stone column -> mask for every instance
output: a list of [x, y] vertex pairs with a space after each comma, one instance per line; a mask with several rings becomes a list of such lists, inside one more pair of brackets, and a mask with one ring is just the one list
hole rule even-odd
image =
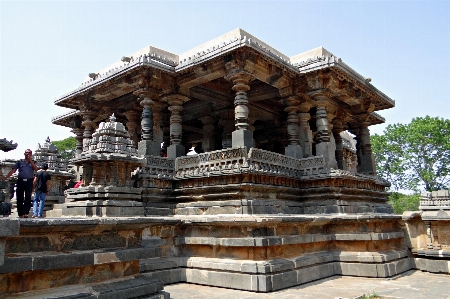
[[124, 113], [128, 121], [126, 124], [126, 126], [130, 135], [131, 141], [132, 139], [136, 147], [138, 146], [139, 138], [138, 138], [136, 130], [138, 125], [137, 121], [138, 119], [138, 112], [132, 110]]
[[154, 103], [150, 98], [154, 96], [153, 92], [147, 89], [141, 89], [134, 92], [135, 95], [138, 95], [140, 105], [143, 107], [141, 119], [141, 129], [142, 133], [141, 136], [141, 140], [138, 144], [138, 156], [148, 156], [150, 155], [155, 156], [160, 156], [160, 144], [159, 144], [153, 140], [153, 123], [154, 125], [153, 116], [153, 112], [152, 107]]
[[75, 157], [79, 157], [81, 154], [83, 150], [83, 136], [84, 130], [81, 128], [74, 128], [70, 131], [75, 134], [76, 143], [75, 156]]
[[311, 107], [310, 103], [304, 102], [299, 105], [299, 109], [300, 113], [298, 113], [299, 125], [299, 141], [303, 151], [303, 156], [304, 158], [313, 156], [312, 151], [312, 147], [313, 141], [312, 132], [309, 125], [309, 121], [311, 117], [309, 111]]
[[164, 135], [161, 127], [162, 121], [162, 115], [161, 113], [164, 105], [162, 104], [163, 103], [155, 102], [153, 106], [154, 116], [154, 124], [153, 129], [154, 141], [159, 143], [160, 145], [163, 141]]
[[215, 150], [215, 145], [214, 128], [215, 118], [211, 116], [205, 116], [200, 118], [198, 118], [202, 121], [203, 125], [203, 132], [202, 147], [204, 152], [212, 151]]
[[343, 147], [343, 142], [342, 137], [340, 134], [343, 130], [342, 120], [336, 119], [333, 122], [333, 127], [332, 132], [335, 142], [336, 148], [335, 153], [335, 157], [337, 162], [337, 166], [338, 168], [343, 170], [347, 170], [347, 164], [344, 158]]
[[253, 79], [253, 76], [245, 72], [238, 72], [226, 77], [226, 79], [230, 81], [235, 85], [231, 89], [236, 92], [234, 103], [235, 107], [235, 131], [232, 132], [232, 148], [242, 147], [246, 147], [247, 151], [253, 146], [253, 134], [248, 128], [248, 114], [249, 116], [247, 91], [250, 90], [249, 82]]
[[227, 109], [222, 111], [218, 114], [220, 118], [219, 122], [219, 126], [223, 128], [222, 137], [222, 149], [231, 148], [232, 146], [232, 133], [234, 129], [235, 125], [234, 124], [234, 111], [230, 109]]
[[171, 111], [170, 122], [170, 145], [167, 149], [167, 158], [174, 158], [186, 155], [185, 154], [185, 148], [181, 145], [182, 139], [182, 119], [181, 112], [183, 109], [182, 104], [190, 99], [182, 95], [178, 94], [173, 94], [168, 96], [163, 99], [168, 102], [169, 106], [169, 111]]
[[376, 175], [376, 166], [374, 157], [372, 151], [370, 137], [370, 132], [368, 128], [370, 123], [366, 119], [360, 122], [359, 129], [359, 133], [357, 137], [358, 143], [357, 149], [360, 151], [358, 157], [359, 161], [358, 166], [358, 173], [360, 173], [372, 175]]
[[335, 145], [331, 143], [330, 134], [330, 129], [327, 110], [328, 104], [326, 100], [322, 99], [325, 96], [315, 96], [319, 99], [316, 103], [316, 119], [317, 135], [316, 152], [316, 156], [323, 156], [325, 159], [328, 168], [337, 168], [337, 163], [335, 157]]
[[287, 129], [288, 139], [289, 145], [285, 149], [285, 155], [291, 157], [299, 159], [303, 158], [303, 154], [299, 139], [299, 120], [297, 115], [299, 108], [298, 109], [299, 100], [294, 97], [289, 97], [287, 100], [287, 106], [285, 109], [286, 112], [288, 112], [287, 123]]
[[95, 122], [92, 120], [94, 119], [96, 115], [94, 112], [88, 111], [81, 111], [81, 114], [83, 118], [82, 125], [84, 127], [83, 138], [83, 151], [87, 151], [88, 149], [89, 143], [92, 138], [92, 134], [94, 133], [96, 126]]

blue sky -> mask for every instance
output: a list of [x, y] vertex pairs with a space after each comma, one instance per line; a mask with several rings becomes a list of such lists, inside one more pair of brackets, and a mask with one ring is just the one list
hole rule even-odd
[[[68, 129], [51, 124], [51, 117], [65, 113], [65, 109], [53, 105], [54, 99], [77, 88], [86, 76], [146, 46], [150, 45], [179, 54], [236, 28], [240, 27], [290, 57], [321, 45], [365, 77], [370, 77], [373, 85], [396, 101], [396, 107], [379, 113], [386, 118], [386, 124], [411, 122], [411, 118], [428, 115], [450, 119], [450, 1], [196, 1], [0, 1], [0, 138], [12, 139], [19, 144], [19, 148], [8, 153], [0, 152], [0, 159], [21, 157], [25, 148], [34, 149], [49, 136], [53, 140], [59, 140], [72, 135]], [[371, 127], [372, 133], [382, 133], [385, 124]]]

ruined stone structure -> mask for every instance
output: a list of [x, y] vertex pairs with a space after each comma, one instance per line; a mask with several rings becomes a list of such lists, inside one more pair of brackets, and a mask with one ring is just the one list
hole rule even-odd
[[[11, 214], [12, 204], [10, 203], [11, 195], [11, 181], [6, 181], [0, 180], [0, 217], [4, 216], [8, 216]], [[17, 148], [17, 143], [13, 143], [12, 141], [8, 141], [5, 139], [0, 139], [0, 151], [9, 152], [7, 151], [13, 150]], [[9, 160], [0, 161], [0, 170], [2, 177], [6, 176], [6, 175], [11, 169], [15, 162]]]
[[[389, 277], [416, 267], [405, 244], [405, 235], [400, 216], [394, 215], [386, 200], [389, 183], [377, 177], [370, 142], [369, 126], [385, 121], [375, 111], [393, 107], [395, 102], [375, 88], [370, 82], [325, 49], [318, 48], [293, 57], [288, 57], [244, 31], [239, 28], [179, 56], [150, 46], [124, 58], [107, 69], [89, 74], [89, 79], [74, 91], [56, 100], [56, 104], [74, 110], [52, 120], [56, 124], [71, 127], [78, 143], [74, 164], [83, 166], [84, 187], [68, 190], [66, 202], [55, 207], [53, 216], [84, 216], [84, 219], [20, 219], [19, 230], [1, 236], [5, 241], [5, 263], [0, 268], [0, 281], [8, 281], [2, 292], [15, 293], [40, 289], [41, 294], [52, 294], [52, 298], [68, 298], [58, 294], [64, 286], [91, 283], [86, 299], [109, 291], [110, 296], [164, 298], [161, 283], [187, 282], [261, 292], [268, 292], [335, 275]], [[53, 285], [29, 283], [13, 284], [17, 276], [38, 274], [50, 277], [57, 271], [61, 278]], [[34, 221], [39, 221], [43, 229], [38, 229]], [[62, 256], [52, 260], [48, 255]], [[142, 216], [116, 218], [112, 216]]]
[[45, 202], [44, 211], [52, 210], [54, 205], [57, 204], [64, 203], [65, 199], [64, 192], [67, 180], [74, 178], [73, 174], [68, 171], [67, 162], [62, 159], [61, 155], [58, 151], [57, 147], [50, 142], [50, 138], [48, 136], [44, 143], [38, 145], [34, 153], [33, 158], [39, 168], [44, 164], [48, 164], [48, 171], [51, 176], [50, 187], [49, 193]]
[[123, 124], [116, 122], [116, 117], [112, 115], [109, 122], [101, 122], [98, 130], [92, 134], [92, 138], [85, 140], [83, 152], [71, 161], [76, 165], [83, 166], [83, 185], [79, 188], [72, 188], [67, 190], [67, 199], [65, 204], [55, 206], [55, 210], [47, 215], [52, 216], [124, 216], [143, 215], [143, 210], [141, 200], [141, 190], [132, 186], [131, 177], [131, 172], [145, 163], [144, 159], [136, 157], [136, 149], [130, 137]]

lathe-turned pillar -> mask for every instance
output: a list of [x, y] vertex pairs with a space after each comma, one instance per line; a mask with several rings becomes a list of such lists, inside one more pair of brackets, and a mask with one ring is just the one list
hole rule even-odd
[[167, 149], [167, 158], [174, 158], [184, 156], [186, 151], [182, 144], [182, 119], [181, 112], [183, 109], [182, 104], [190, 99], [180, 94], [173, 94], [167, 96], [162, 99], [169, 104], [168, 110], [171, 111], [170, 122], [170, 145]]
[[93, 121], [96, 116], [96, 113], [91, 111], [85, 110], [81, 111], [81, 113], [83, 118], [82, 125], [84, 127], [83, 136], [83, 151], [85, 151], [88, 149], [89, 143], [92, 138], [92, 134], [94, 133], [96, 126], [95, 122]]
[[134, 143], [137, 148], [139, 141], [139, 139], [137, 135], [137, 130], [139, 113], [133, 110], [131, 110], [124, 113], [125, 117], [126, 115], [127, 121], [126, 126], [130, 135], [131, 141], [132, 139]]
[[343, 139], [341, 135], [340, 134], [343, 130], [343, 126], [342, 121], [336, 118], [337, 119], [334, 119], [332, 123], [333, 123], [332, 133], [335, 141], [336, 150], [335, 151], [335, 157], [337, 162], [337, 166], [338, 168], [343, 170], [347, 170], [347, 166], [346, 162], [344, 158]]
[[357, 169], [359, 174], [360, 173], [372, 175], [376, 175], [376, 166], [374, 157], [372, 151], [370, 137], [370, 132], [368, 128], [370, 124], [367, 120], [363, 120], [359, 125], [359, 130], [358, 135], [359, 135], [357, 139], [358, 143], [357, 149], [359, 150], [358, 157], [359, 161]]
[[312, 146], [313, 144], [312, 130], [310, 128], [309, 121], [311, 118], [309, 111], [311, 109], [311, 105], [306, 102], [299, 104], [299, 109], [300, 113], [298, 113], [299, 125], [299, 141], [303, 151], [303, 156], [304, 158], [313, 156]]
[[316, 109], [316, 125], [317, 129], [316, 148], [316, 156], [322, 156], [325, 158], [326, 164], [328, 168], [337, 168], [337, 164], [335, 156], [335, 144], [331, 142], [330, 133], [330, 127], [328, 117], [329, 102], [327, 100], [327, 96], [323, 94], [317, 94], [313, 96], [316, 101], [315, 103]]
[[297, 105], [301, 102], [295, 97], [289, 97], [287, 100], [287, 106], [285, 109], [286, 112], [288, 112], [287, 123], [287, 129], [288, 139], [289, 145], [285, 149], [285, 155], [291, 157], [299, 159], [303, 158], [303, 153], [302, 149], [300, 145], [299, 136], [299, 121], [297, 113], [299, 109]]
[[81, 128], [74, 128], [70, 131], [75, 134], [76, 143], [75, 150], [75, 157], [79, 157], [83, 150], [83, 136], [84, 130]]
[[204, 152], [212, 151], [215, 150], [215, 143], [214, 128], [215, 118], [211, 116], [206, 116], [199, 118], [202, 123], [203, 123], [203, 132], [202, 147]]
[[141, 140], [138, 144], [138, 156], [146, 156], [150, 155], [155, 156], [160, 156], [160, 143], [154, 141], [153, 136], [153, 127], [154, 123], [153, 116], [153, 108], [154, 101], [151, 99], [155, 97], [155, 93], [148, 89], [144, 88], [138, 90], [133, 93], [138, 96], [140, 105], [143, 107], [141, 119]]
[[234, 103], [235, 107], [235, 131], [232, 132], [232, 148], [242, 147], [246, 147], [247, 151], [253, 146], [253, 134], [248, 128], [248, 118], [249, 114], [247, 93], [250, 89], [249, 83], [253, 78], [253, 76], [243, 71], [234, 73], [225, 78], [234, 84], [232, 90], [236, 92]]

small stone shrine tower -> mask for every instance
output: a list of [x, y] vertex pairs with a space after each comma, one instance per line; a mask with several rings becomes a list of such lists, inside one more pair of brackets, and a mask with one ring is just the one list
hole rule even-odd
[[80, 156], [72, 160], [72, 164], [83, 166], [83, 185], [79, 188], [71, 188], [66, 191], [67, 196], [65, 204], [60, 206], [61, 210], [61, 216], [132, 216], [143, 215], [144, 211], [141, 200], [141, 189], [132, 187], [131, 173], [140, 166], [145, 164], [145, 158], [137, 158], [136, 149], [124, 125], [117, 121], [113, 114], [108, 122], [101, 122], [98, 130], [92, 135], [92, 139], [86, 140], [83, 146], [83, 151]]
[[39, 144], [34, 154], [34, 159], [36, 162], [36, 164], [40, 169], [43, 164], [48, 164], [48, 172], [50, 173], [51, 177], [49, 194], [46, 198], [45, 204], [44, 211], [52, 210], [54, 204], [64, 203], [65, 196], [64, 195], [64, 189], [67, 180], [74, 178], [74, 175], [68, 172], [67, 165], [67, 161], [64, 161], [56, 146], [50, 142], [50, 138], [48, 136], [43, 145]]

